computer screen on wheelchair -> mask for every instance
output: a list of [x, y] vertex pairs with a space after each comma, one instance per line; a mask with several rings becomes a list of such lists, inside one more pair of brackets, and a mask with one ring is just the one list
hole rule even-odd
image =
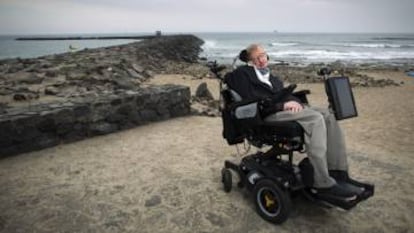
[[326, 80], [326, 90], [330, 104], [335, 114], [336, 119], [339, 120], [355, 117], [358, 115], [355, 103], [351, 86], [348, 77], [342, 77], [332, 77]]

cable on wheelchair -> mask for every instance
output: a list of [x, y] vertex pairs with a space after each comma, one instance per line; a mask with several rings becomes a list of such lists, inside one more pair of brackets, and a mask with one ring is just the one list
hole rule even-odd
[[241, 157], [247, 154], [247, 152], [248, 154], [251, 148], [251, 144], [248, 141], [244, 140], [243, 143], [243, 147], [244, 151], [242, 154], [240, 151], [239, 144], [234, 145], [236, 146], [237, 153], [239, 157]]

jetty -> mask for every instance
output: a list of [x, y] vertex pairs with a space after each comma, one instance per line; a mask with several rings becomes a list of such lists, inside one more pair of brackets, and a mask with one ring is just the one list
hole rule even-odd
[[43, 41], [48, 40], [105, 40], [124, 39], [138, 40], [147, 39], [151, 39], [157, 37], [156, 35], [147, 35], [145, 36], [92, 36], [84, 37], [80, 36], [70, 37], [57, 37], [51, 36], [53, 37], [20, 37], [15, 39], [18, 40], [22, 40], [20, 41], [31, 40]]
[[39, 41], [50, 40], [105, 40], [124, 39], [137, 40], [150, 39], [161, 36], [161, 31], [156, 31], [154, 35], [145, 35], [125, 36], [66, 36], [62, 37], [54, 36], [37, 36], [21, 37], [14, 39], [23, 41], [28, 40], [35, 40]]

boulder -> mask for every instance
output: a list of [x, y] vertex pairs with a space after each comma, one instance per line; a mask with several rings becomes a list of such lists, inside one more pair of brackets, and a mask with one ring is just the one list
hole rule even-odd
[[207, 87], [207, 83], [203, 82], [197, 87], [195, 95], [197, 98], [205, 100], [214, 100], [214, 98], [213, 96]]
[[135, 63], [134, 64], [133, 62], [132, 67], [135, 71], [139, 73], [143, 73], [145, 69], [141, 66]]
[[39, 98], [39, 95], [34, 94], [30, 93], [16, 93], [13, 95], [13, 99], [16, 101], [23, 101], [35, 99]]
[[49, 86], [45, 88], [44, 94], [47, 95], [57, 95], [59, 92], [58, 88], [57, 88], [53, 86]]
[[7, 106], [7, 104], [5, 103], [0, 103], [0, 114], [3, 114], [7, 112], [6, 110]]
[[10, 82], [14, 83], [14, 85], [25, 84], [40, 84], [45, 79], [41, 77], [39, 77], [33, 73], [19, 71], [19, 72], [14, 73], [12, 74], [8, 74], [7, 80]]

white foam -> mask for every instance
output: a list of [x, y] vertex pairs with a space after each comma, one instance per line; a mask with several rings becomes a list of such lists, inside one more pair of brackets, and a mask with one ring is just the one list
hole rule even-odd
[[217, 41], [210, 40], [206, 40], [203, 45], [202, 47], [207, 49], [208, 48], [216, 48], [217, 46]]
[[269, 45], [276, 47], [283, 47], [294, 46], [298, 45], [298, 43], [288, 42], [273, 42]]
[[336, 44], [331, 44], [337, 46], [349, 47], [353, 47], [370, 48], [400, 48], [408, 45], [392, 44], [388, 44], [366, 43], [334, 43]]
[[408, 52], [395, 51], [379, 52], [373, 52], [341, 51], [319, 50], [286, 50], [284, 51], [269, 52], [270, 56], [282, 59], [285, 58], [300, 58], [312, 60], [349, 60], [356, 59], [361, 60], [359, 59], [368, 60], [377, 59], [381, 60], [392, 59], [400, 59], [405, 58], [414, 59], [414, 51]]

